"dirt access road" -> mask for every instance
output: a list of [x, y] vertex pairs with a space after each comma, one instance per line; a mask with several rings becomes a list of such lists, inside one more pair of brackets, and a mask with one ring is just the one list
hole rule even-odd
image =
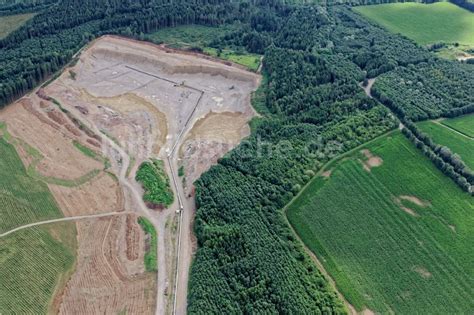
[[[244, 137], [251, 133], [247, 123], [255, 114], [250, 104], [250, 96], [260, 83], [260, 75], [235, 67], [190, 55], [167, 51], [155, 45], [111, 36], [105, 36], [97, 40], [82, 53], [77, 64], [63, 74], [45, 89], [44, 93], [56, 99], [84, 125], [102, 137], [102, 153], [108, 158], [124, 192], [125, 210], [148, 218], [155, 227], [158, 237], [158, 265], [156, 299], [156, 314], [185, 314], [187, 307], [187, 293], [188, 275], [194, 249], [192, 226], [195, 209], [192, 181], [197, 178]], [[138, 166], [144, 161], [151, 158], [161, 159], [170, 178], [176, 201], [164, 211], [149, 210], [142, 200], [143, 189], [134, 179]], [[223, 119], [221, 125], [216, 128], [215, 121], [220, 122], [220, 117], [229, 117], [243, 123], [228, 125]], [[185, 177], [178, 177], [178, 167], [184, 167]], [[199, 132], [193, 133], [197, 121], [201, 122]], [[215, 131], [226, 127], [226, 132], [215, 136]], [[170, 222], [178, 222], [175, 232]], [[74, 76], [69, 75], [70, 71], [75, 72]], [[233, 135], [229, 140], [226, 135]]]
[[61, 222], [74, 221], [91, 219], [98, 218], [108, 217], [112, 216], [123, 215], [131, 214], [131, 212], [112, 212], [110, 213], [105, 213], [92, 215], [88, 215], [68, 217], [61, 218], [42, 221], [37, 222], [20, 226], [1, 234], [0, 233], [0, 238], [5, 237], [15, 232], [28, 228], [42, 225]]

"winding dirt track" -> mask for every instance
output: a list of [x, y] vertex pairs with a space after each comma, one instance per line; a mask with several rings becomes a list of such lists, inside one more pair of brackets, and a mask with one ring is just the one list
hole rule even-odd
[[74, 221], [105, 217], [122, 215], [131, 214], [132, 212], [123, 211], [121, 212], [113, 212], [98, 214], [85, 215], [81, 216], [65, 217], [61, 218], [42, 221], [37, 222], [29, 224], [23, 225], [8, 231], [2, 234], [0, 234], [0, 238], [7, 236], [15, 232], [28, 228], [42, 225], [61, 222], [70, 221]]

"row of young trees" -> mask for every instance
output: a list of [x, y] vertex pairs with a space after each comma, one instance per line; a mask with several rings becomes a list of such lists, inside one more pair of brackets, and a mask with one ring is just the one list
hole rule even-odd
[[472, 12], [474, 12], [474, 2], [469, 0], [451, 0], [449, 1], [459, 6]]
[[474, 173], [470, 168], [465, 165], [460, 156], [454, 153], [447, 147], [436, 144], [429, 135], [420, 131], [415, 124], [409, 121], [405, 121], [405, 126], [402, 130], [403, 134], [419, 148], [434, 164], [438, 168], [449, 177], [465, 191], [473, 195], [474, 195]]
[[43, 10], [59, 1], [57, 0], [0, 0], [0, 16], [3, 16], [24, 13], [37, 12]]

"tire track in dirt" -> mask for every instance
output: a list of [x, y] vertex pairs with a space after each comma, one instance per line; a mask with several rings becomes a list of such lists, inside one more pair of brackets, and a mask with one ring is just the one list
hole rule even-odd
[[7, 236], [15, 232], [28, 228], [47, 224], [62, 222], [82, 220], [97, 218], [109, 217], [112, 216], [124, 215], [134, 213], [132, 212], [123, 211], [121, 212], [112, 212], [100, 214], [95, 214], [80, 216], [67, 217], [49, 220], [41, 221], [33, 223], [20, 226], [4, 233], [0, 234], [0, 238]]

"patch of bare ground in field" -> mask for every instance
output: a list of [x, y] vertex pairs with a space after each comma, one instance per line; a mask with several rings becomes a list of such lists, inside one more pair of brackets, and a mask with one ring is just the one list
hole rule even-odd
[[376, 156], [374, 156], [368, 149], [364, 149], [360, 151], [364, 156], [366, 160], [362, 161], [361, 162], [365, 170], [369, 172], [374, 167], [378, 167], [382, 165], [383, 161], [380, 157]]
[[124, 312], [134, 314], [150, 314], [154, 312], [154, 285], [155, 274], [145, 272], [143, 261], [145, 250], [145, 235], [137, 223], [137, 216], [133, 215], [97, 219], [77, 222], [78, 240], [78, 257], [75, 271], [63, 292], [61, 297], [60, 314], [96, 314], [117, 313]]
[[413, 209], [406, 206], [407, 205], [402, 202], [404, 201], [410, 203], [419, 207], [423, 208], [431, 206], [431, 203], [427, 201], [419, 199], [418, 197], [414, 196], [405, 195], [401, 195], [399, 196], [394, 198], [395, 203], [404, 211], [409, 214], [416, 217], [420, 215]]
[[431, 205], [430, 202], [422, 200], [415, 196], [402, 195], [397, 198], [408, 201], [420, 207], [427, 207]]
[[322, 173], [321, 174], [322, 177], [326, 178], [326, 179], [330, 177], [332, 173], [332, 170], [329, 170], [325, 171]]
[[419, 266], [415, 266], [417, 267], [413, 267], [413, 271], [417, 272], [422, 278], [428, 278], [432, 277], [432, 275], [426, 268]]

